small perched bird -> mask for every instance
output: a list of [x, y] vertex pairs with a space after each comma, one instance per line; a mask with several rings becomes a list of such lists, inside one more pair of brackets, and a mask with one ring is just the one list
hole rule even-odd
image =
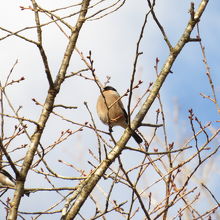
[[6, 170], [2, 169], [0, 171], [0, 187], [2, 186], [6, 186], [15, 187], [15, 181], [14, 179]]
[[[126, 128], [128, 125], [128, 116], [120, 99], [120, 95], [118, 93], [114, 88], [110, 86], [107, 86], [103, 88], [103, 96], [101, 93], [98, 98], [96, 107], [97, 109], [97, 113], [101, 121], [105, 124], [109, 125], [110, 127], [119, 126]], [[142, 141], [143, 141], [141, 137], [134, 131], [133, 130], [132, 136], [139, 145]]]
[[[4, 169], [0, 169], [0, 187], [15, 187], [15, 179], [5, 170]], [[27, 196], [29, 196], [30, 192], [26, 191], [23, 193]]]

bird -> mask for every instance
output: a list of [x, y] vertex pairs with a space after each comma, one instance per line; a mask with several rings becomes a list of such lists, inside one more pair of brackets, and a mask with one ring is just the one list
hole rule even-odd
[[[99, 95], [96, 106], [97, 113], [100, 119], [104, 124], [109, 125], [111, 132], [111, 128], [115, 126], [120, 126], [124, 128], [124, 129], [127, 128], [128, 124], [128, 116], [126, 111], [120, 98], [120, 96], [116, 89], [111, 86], [107, 86], [103, 88], [102, 92], [103, 93]], [[133, 130], [132, 135], [132, 136], [138, 144], [142, 143], [142, 138], [134, 131]]]
[[3, 186], [15, 187], [15, 181], [14, 179], [6, 170], [2, 169], [0, 171], [0, 184], [1, 188]]
[[[5, 170], [4, 169], [0, 169], [0, 187], [13, 187], [13, 189], [16, 185], [15, 179]], [[29, 196], [30, 192], [26, 191], [23, 193], [27, 196]]]

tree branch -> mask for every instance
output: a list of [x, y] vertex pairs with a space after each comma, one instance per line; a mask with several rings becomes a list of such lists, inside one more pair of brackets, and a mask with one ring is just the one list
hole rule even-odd
[[55, 82], [54, 87], [49, 89], [43, 108], [42, 112], [38, 121], [39, 126], [36, 129], [31, 138], [28, 151], [24, 160], [20, 173], [19, 178], [16, 183], [16, 190], [13, 199], [11, 203], [11, 208], [8, 216], [8, 220], [14, 220], [17, 218], [18, 210], [23, 190], [24, 190], [24, 185], [28, 172], [33, 161], [34, 156], [38, 146], [40, 142], [41, 137], [47, 122], [52, 111], [56, 96], [57, 95], [64, 80], [73, 50], [74, 50], [81, 28], [85, 20], [85, 18], [89, 4], [90, 0], [84, 0], [82, 4], [80, 13], [77, 21], [75, 26], [72, 31], [65, 53]]
[[[81, 186], [78, 192], [74, 192], [74, 196], [73, 194], [66, 204], [65, 208], [63, 209], [63, 213], [62, 219], [69, 220], [75, 218], [79, 211], [82, 206], [98, 182], [104, 174], [109, 167], [114, 161], [121, 153], [132, 134], [132, 133], [128, 127], [124, 132], [123, 136], [121, 138], [107, 156], [107, 158], [103, 160], [97, 168], [89, 175], [87, 179], [80, 184]], [[144, 118], [157, 96], [158, 93], [170, 71], [171, 68], [178, 55], [188, 41], [189, 38], [192, 31], [202, 15], [208, 3], [208, 0], [202, 0], [199, 7], [195, 13], [194, 19], [191, 18], [188, 23], [185, 30], [177, 44], [172, 50], [169, 55], [157, 79], [153, 85], [153, 87], [149, 95], [131, 124], [131, 129], [135, 130]], [[68, 212], [67, 210], [70, 204], [75, 198], [75, 200]]]

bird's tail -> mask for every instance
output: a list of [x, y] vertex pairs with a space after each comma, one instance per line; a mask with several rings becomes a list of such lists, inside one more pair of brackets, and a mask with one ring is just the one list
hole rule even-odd
[[[134, 131], [133, 130], [132, 136], [138, 144], [139, 144], [143, 142], [142, 138]], [[119, 125], [124, 128], [125, 129], [126, 129], [128, 125], [127, 124], [126, 122], [122, 123]]]
[[30, 191], [24, 190], [24, 194], [22, 194], [26, 196], [29, 197], [30, 193]]
[[141, 137], [135, 132], [133, 132], [132, 136], [138, 144], [142, 143], [143, 141]]

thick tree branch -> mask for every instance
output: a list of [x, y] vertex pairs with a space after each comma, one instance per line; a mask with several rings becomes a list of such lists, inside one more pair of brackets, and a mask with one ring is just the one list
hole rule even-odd
[[34, 156], [40, 141], [43, 132], [50, 115], [52, 111], [55, 99], [60, 89], [61, 85], [65, 78], [65, 75], [67, 71], [73, 50], [74, 50], [78, 37], [81, 28], [85, 20], [85, 18], [89, 4], [90, 0], [84, 0], [81, 7], [81, 11], [75, 26], [72, 31], [60, 68], [53, 88], [50, 88], [47, 95], [43, 108], [42, 112], [38, 121], [39, 126], [36, 129], [31, 138], [28, 151], [24, 160], [20, 173], [19, 177], [16, 183], [16, 190], [13, 199], [11, 203], [11, 208], [8, 216], [8, 220], [14, 220], [17, 218], [18, 210], [23, 190], [24, 190], [24, 185], [28, 172], [33, 161]]
[[[67, 220], [74, 219], [78, 213], [80, 209], [93, 189], [109, 167], [114, 161], [121, 153], [132, 134], [131, 129], [127, 128], [124, 133], [120, 140], [118, 141], [116, 145], [108, 155], [106, 159], [102, 161], [100, 165], [89, 175], [87, 179], [82, 182], [77, 192], [75, 191], [72, 197], [68, 200], [64, 209], [63, 210], [63, 219]], [[202, 0], [199, 7], [195, 13], [194, 17], [191, 17], [187, 25], [185, 30], [177, 44], [171, 51], [157, 79], [153, 85], [153, 87], [149, 95], [136, 116], [131, 124], [132, 131], [136, 129], [144, 118], [157, 96], [158, 93], [170, 71], [172, 66], [178, 55], [181, 51], [190, 38], [190, 35], [195, 26], [199, 21], [208, 3], [208, 0]], [[67, 210], [70, 204], [75, 198], [74, 203], [68, 211]]]

